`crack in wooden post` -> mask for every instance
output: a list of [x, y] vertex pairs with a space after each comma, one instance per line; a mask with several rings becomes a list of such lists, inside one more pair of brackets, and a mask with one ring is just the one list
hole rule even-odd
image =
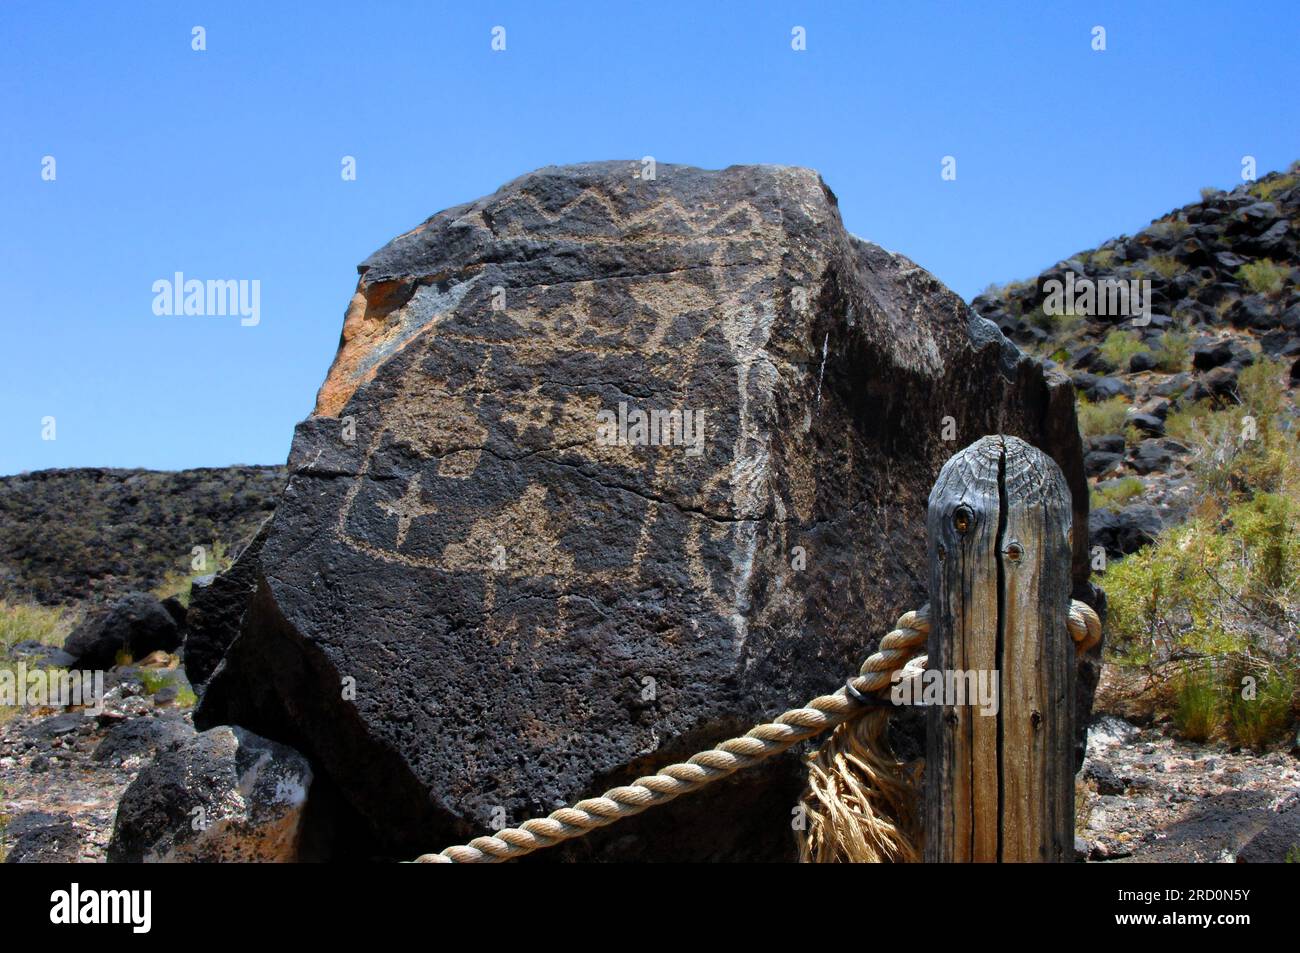
[[1074, 818], [1073, 707], [1076, 656], [1066, 627], [1071, 589], [1070, 562], [1071, 498], [1062, 473], [1048, 456], [1015, 437], [987, 436], [949, 459], [931, 492], [927, 517], [932, 611], [928, 670], [942, 674], [944, 687], [980, 685], [979, 674], [997, 673], [996, 713], [979, 711], [975, 699], [946, 697], [927, 711], [926, 860], [969, 862], [1063, 861], [1072, 855]]

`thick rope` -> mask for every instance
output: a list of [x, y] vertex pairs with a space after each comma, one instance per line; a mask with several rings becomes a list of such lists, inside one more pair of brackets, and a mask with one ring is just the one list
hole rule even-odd
[[[419, 856], [418, 863], [494, 863], [513, 859], [585, 834], [691, 792], [783, 752], [798, 743], [866, 713], [869, 709], [849, 695], [849, 688], [862, 697], [890, 688], [894, 672], [904, 667], [926, 641], [929, 630], [928, 606], [901, 616], [895, 629], [882, 639], [878, 651], [866, 659], [858, 675], [833, 694], [814, 698], [803, 707], [789, 710], [771, 722], [758, 725], [743, 736], [729, 740], [651, 775], [556, 811], [545, 818], [530, 819], [516, 828], [505, 828], [494, 835], [475, 838], [469, 844], [449, 847], [438, 853]], [[1086, 614], [1079, 613], [1078, 630], [1085, 639], [1092, 629]], [[883, 726], [888, 709], [876, 709], [869, 721]], [[1069, 629], [1076, 643], [1080, 643], [1073, 605]], [[901, 788], [884, 797], [891, 803], [902, 799], [907, 789]], [[888, 772], [876, 772], [883, 779]]]
[[1078, 600], [1072, 600], [1067, 622], [1067, 628], [1076, 646], [1076, 654], [1082, 654], [1093, 648], [1102, 638], [1101, 623], [1097, 614], [1090, 606]]
[[[730, 739], [707, 751], [692, 756], [687, 762], [670, 765], [653, 775], [640, 778], [630, 785], [614, 788], [599, 796], [556, 811], [545, 818], [528, 820], [517, 828], [507, 828], [494, 835], [476, 838], [467, 845], [448, 847], [439, 853], [422, 855], [416, 862], [433, 863], [487, 863], [504, 861], [568, 840], [696, 790], [789, 749], [793, 745], [833, 727], [866, 710], [842, 688], [833, 694], [820, 696], [803, 707], [787, 711], [771, 722], [757, 726], [741, 737]], [[847, 683], [864, 696], [890, 686], [890, 673], [903, 666], [928, 637], [928, 619], [923, 611], [904, 614], [895, 630], [883, 638], [878, 651], [867, 659], [859, 673]]]
[[[888, 745], [887, 731], [891, 709], [880, 709], [838, 725], [824, 744], [806, 759], [809, 781], [800, 802], [805, 831], [797, 838], [801, 863], [861, 863], [916, 862], [921, 859], [921, 826], [917, 809], [922, 763], [906, 764], [897, 760]], [[906, 666], [902, 678], [915, 677], [922, 672], [927, 658], [921, 655]]]

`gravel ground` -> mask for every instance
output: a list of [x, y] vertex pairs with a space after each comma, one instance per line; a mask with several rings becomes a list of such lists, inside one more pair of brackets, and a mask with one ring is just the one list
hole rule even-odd
[[[1231, 751], [1224, 745], [1186, 743], [1134, 725], [1112, 714], [1096, 716], [1089, 732], [1088, 754], [1078, 785], [1079, 846], [1091, 861], [1277, 862], [1300, 854], [1300, 762], [1288, 752]], [[189, 710], [146, 693], [136, 671], [114, 671], [103, 711], [97, 715], [80, 710], [25, 709], [0, 727], [0, 811], [7, 819], [2, 841], [10, 862], [103, 861], [121, 794], [159, 748], [180, 742], [193, 732]]]
[[6, 862], [102, 862], [112, 833], [118, 802], [124, 790], [159, 749], [193, 733], [189, 710], [166, 701], [172, 692], [149, 696], [134, 670], [117, 670], [109, 675], [115, 684], [107, 691], [103, 711], [95, 715], [85, 710], [23, 709], [0, 727], [0, 815], [6, 823], [0, 835], [0, 851], [6, 852]]
[[1111, 715], [1100, 715], [1090, 728], [1087, 759], [1081, 776], [1078, 830], [1091, 860], [1231, 862], [1282, 862], [1291, 851], [1300, 860], [1300, 762], [1288, 752], [1257, 753], [1231, 750], [1222, 744], [1193, 744], [1166, 737], [1159, 730], [1142, 729]]

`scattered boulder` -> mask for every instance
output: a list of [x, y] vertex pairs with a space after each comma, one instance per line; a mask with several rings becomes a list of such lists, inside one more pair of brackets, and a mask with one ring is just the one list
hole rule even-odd
[[1091, 545], [1104, 547], [1107, 554], [1113, 558], [1128, 555], [1153, 542], [1163, 526], [1161, 516], [1153, 505], [1142, 503], [1134, 503], [1117, 510], [1110, 509], [1094, 510], [1089, 514], [1089, 535]]
[[1194, 347], [1192, 354], [1192, 361], [1193, 367], [1199, 370], [1208, 370], [1229, 363], [1233, 358], [1233, 350], [1231, 341], [1225, 339], [1221, 340], [1206, 341], [1199, 343]]
[[93, 761], [119, 766], [128, 759], [152, 757], [161, 752], [176, 750], [195, 736], [195, 730], [180, 717], [143, 717], [120, 721], [114, 725], [92, 753]]
[[1081, 347], [1071, 353], [1068, 363], [1070, 367], [1080, 370], [1090, 370], [1099, 357], [1099, 351], [1096, 345], [1089, 344]]
[[1171, 376], [1152, 387], [1151, 392], [1155, 396], [1175, 398], [1185, 392], [1192, 382], [1191, 374], [1182, 372]]
[[36, 640], [22, 640], [9, 646], [6, 655], [15, 661], [24, 660], [29, 667], [36, 666], [56, 668], [69, 668], [76, 664], [76, 659], [59, 647], [48, 645]]
[[1187, 392], [1188, 399], [1192, 401], [1214, 398], [1234, 402], [1238, 402], [1238, 370], [1232, 366], [1227, 365], [1216, 367], [1200, 376]]
[[1128, 415], [1128, 423], [1149, 436], [1162, 436], [1165, 431], [1165, 423], [1163, 417], [1156, 414], [1139, 412]]
[[1140, 404], [1136, 409], [1137, 413], [1151, 415], [1163, 422], [1167, 419], [1171, 406], [1170, 401], [1160, 396], [1155, 396]]
[[[845, 232], [832, 194], [813, 171], [767, 166], [707, 171], [661, 164], [654, 182], [633, 177], [626, 162], [542, 169], [490, 196], [438, 214], [367, 259], [313, 417], [298, 426], [290, 458], [291, 478], [268, 528], [244, 625], [202, 694], [197, 725], [238, 724], [271, 737], [293, 738], [393, 856], [410, 856], [567, 804], [746, 729], [757, 719], [841, 684], [900, 611], [926, 599], [924, 527], [928, 495], [941, 465], [960, 447], [988, 433], [1014, 433], [1053, 455], [1071, 483], [1077, 526], [1086, 522], [1087, 493], [1071, 392], [914, 263]], [[538, 858], [790, 860], [789, 811], [804, 779], [796, 753]], [[702, 412], [699, 449], [627, 434], [629, 413]], [[1087, 540], [1075, 533], [1075, 585], [1087, 585]], [[953, 417], [957, 442], [943, 439], [943, 417]]]
[[174, 596], [169, 596], [162, 600], [162, 605], [172, 617], [178, 628], [183, 631], [185, 629], [188, 610], [178, 597]]
[[1150, 370], [1156, 367], [1157, 363], [1155, 356], [1149, 351], [1141, 351], [1132, 355], [1129, 362], [1129, 372], [1140, 372]]
[[1171, 466], [1173, 462], [1173, 455], [1160, 441], [1147, 439], [1138, 444], [1128, 458], [1128, 465], [1138, 473], [1144, 475], [1156, 472], [1166, 472]]
[[1119, 396], [1132, 397], [1135, 392], [1133, 386], [1128, 382], [1118, 377], [1101, 377], [1094, 381], [1088, 391], [1088, 398], [1096, 403]]
[[141, 657], [157, 650], [172, 652], [180, 645], [181, 633], [174, 618], [156, 597], [148, 593], [132, 592], [116, 601], [108, 610], [93, 616], [75, 629], [65, 641], [64, 651], [75, 660], [75, 666], [84, 669], [107, 669], [113, 666], [119, 653], [124, 650], [134, 657]]
[[1093, 450], [1086, 453], [1084, 460], [1086, 473], [1090, 477], [1101, 476], [1109, 472], [1123, 462], [1123, 453]]
[[222, 726], [196, 735], [179, 746], [164, 750], [133, 781], [122, 797], [108, 851], [109, 862], [292, 862], [299, 859], [305, 809], [314, 774], [305, 758], [292, 749], [237, 727]]
[[88, 731], [92, 728], [90, 720], [80, 711], [68, 711], [35, 721], [22, 728], [21, 737], [35, 746], [44, 748], [57, 739]]
[[1300, 337], [1287, 331], [1279, 330], [1266, 333], [1260, 340], [1261, 348], [1265, 354], [1275, 357], [1295, 357], [1300, 354]]
[[1260, 330], [1267, 330], [1278, 326], [1278, 317], [1274, 313], [1268, 300], [1263, 295], [1252, 295], [1235, 303], [1229, 311], [1229, 318], [1235, 326]]
[[65, 814], [51, 814], [43, 812], [31, 812], [11, 818], [5, 829], [5, 836], [9, 846], [5, 855], [5, 863], [75, 863], [81, 860], [81, 837], [76, 828], [71, 817]]
[[1086, 446], [1089, 451], [1101, 451], [1111, 453], [1121, 454], [1125, 451], [1126, 441], [1122, 433], [1091, 436], [1087, 441]]
[[1083, 773], [1085, 780], [1093, 782], [1099, 794], [1106, 795], [1123, 795], [1128, 788], [1128, 780], [1118, 775], [1114, 769], [1103, 761], [1091, 760], [1086, 763]]

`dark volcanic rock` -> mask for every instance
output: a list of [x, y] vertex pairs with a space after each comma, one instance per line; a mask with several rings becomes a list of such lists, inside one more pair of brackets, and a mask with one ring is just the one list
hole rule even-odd
[[1165, 423], [1163, 418], [1156, 414], [1139, 412], [1130, 415], [1127, 422], [1144, 433], [1153, 436], [1162, 436], [1165, 431]]
[[[1077, 526], [1087, 526], [1087, 494], [1069, 381], [1052, 379], [915, 263], [846, 234], [832, 194], [813, 171], [776, 167], [735, 167], [717, 172], [663, 165], [651, 182], [620, 162], [545, 169], [428, 220], [367, 260], [315, 415], [296, 430], [290, 479], [260, 551], [258, 588], [237, 638], [204, 693], [196, 722], [240, 724], [303, 750], [393, 855], [411, 857], [595, 794], [748, 728], [757, 720], [839, 686], [902, 611], [925, 601], [925, 506], [935, 477], [948, 456], [987, 433], [1017, 434], [1052, 454], [1070, 481]], [[789, 815], [804, 775], [795, 753], [538, 858], [789, 859]], [[703, 439], [694, 447], [601, 442], [608, 415], [673, 410], [703, 414]], [[1086, 533], [1075, 533], [1075, 584], [1087, 586]]]
[[241, 553], [227, 572], [195, 582], [192, 587], [186, 634], [182, 656], [188, 678], [195, 687], [202, 686], [210, 677], [236, 635], [248, 604], [256, 588], [259, 571], [258, 558], [267, 533], [267, 522]]
[[1290, 358], [1300, 354], [1300, 337], [1284, 330], [1266, 333], [1261, 339], [1261, 347], [1264, 353], [1276, 357]]
[[1095, 450], [1086, 453], [1084, 462], [1087, 475], [1091, 477], [1103, 475], [1123, 461], [1123, 453]]
[[1227, 364], [1233, 359], [1233, 350], [1231, 340], [1223, 340], [1207, 341], [1199, 344], [1193, 349], [1192, 356], [1193, 367], [1200, 370], [1208, 370], [1212, 368]]
[[1127, 506], [1120, 510], [1094, 510], [1089, 516], [1089, 534], [1092, 545], [1102, 545], [1110, 557], [1117, 557], [1130, 554], [1153, 542], [1163, 525], [1159, 512], [1150, 504], [1138, 503]]
[[0, 599], [31, 599], [50, 604], [73, 602], [90, 598], [105, 602], [133, 590], [150, 590], [162, 584], [168, 574], [189, 569], [192, 547], [220, 541], [231, 548], [251, 536], [272, 508], [285, 480], [284, 467], [237, 466], [221, 469], [197, 469], [173, 472], [94, 468], [48, 470], [0, 478]]
[[1173, 461], [1173, 454], [1154, 439], [1148, 439], [1142, 441], [1131, 454], [1128, 461], [1129, 465], [1139, 474], [1148, 474], [1154, 472], [1163, 472], [1168, 470]]
[[1188, 398], [1193, 401], [1212, 398], [1225, 399], [1234, 402], [1238, 401], [1238, 371], [1230, 365], [1216, 367], [1202, 375], [1188, 391]]
[[71, 819], [65, 815], [53, 815], [42, 812], [31, 812], [12, 819], [5, 830], [5, 836], [10, 843], [5, 856], [5, 863], [77, 863], [81, 858], [81, 839]]
[[162, 751], [154, 762], [144, 768], [122, 796], [108, 851], [109, 862], [289, 862], [299, 860], [307, 797], [314, 778], [309, 764], [298, 752], [239, 728], [219, 727], [195, 736], [180, 745]]
[[145, 717], [126, 720], [114, 725], [95, 749], [92, 756], [93, 761], [120, 765], [129, 758], [155, 755], [160, 752], [174, 750], [194, 736], [194, 729], [180, 717]]
[[1156, 367], [1157, 362], [1155, 357], [1150, 351], [1142, 351], [1135, 354], [1130, 358], [1129, 367], [1129, 372], [1137, 372], [1146, 371]]
[[1125, 435], [1121, 433], [1092, 436], [1087, 439], [1086, 448], [1091, 451], [1095, 450], [1111, 453], [1122, 454], [1126, 445]]
[[82, 669], [106, 669], [113, 666], [118, 652], [124, 649], [136, 659], [155, 651], [173, 652], [180, 644], [181, 634], [174, 617], [154, 595], [136, 592], [122, 597], [107, 610], [97, 614], [81, 624], [68, 636], [63, 650], [76, 660], [75, 666]]

